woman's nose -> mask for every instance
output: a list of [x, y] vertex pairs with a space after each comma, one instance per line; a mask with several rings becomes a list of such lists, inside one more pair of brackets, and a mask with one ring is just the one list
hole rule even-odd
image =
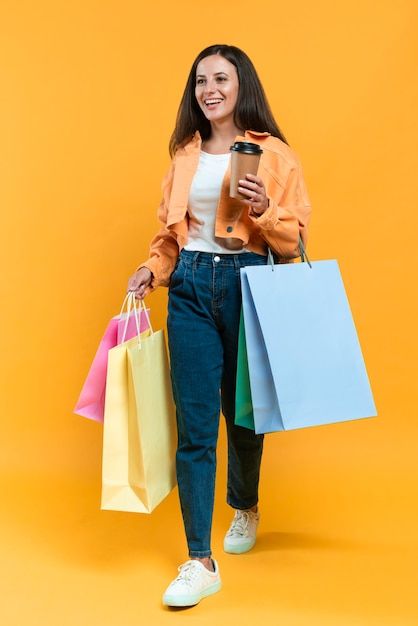
[[217, 87], [216, 86], [216, 82], [214, 81], [212, 82], [208, 81], [206, 85], [205, 94], [206, 95], [210, 95], [216, 92]]

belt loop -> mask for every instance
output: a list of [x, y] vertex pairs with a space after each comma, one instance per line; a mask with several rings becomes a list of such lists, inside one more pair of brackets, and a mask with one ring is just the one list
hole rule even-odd
[[194, 255], [193, 256], [193, 270], [196, 270], [197, 261], [199, 257], [200, 253], [199, 251], [196, 251]]
[[239, 269], [240, 267], [240, 258], [239, 260], [240, 254], [234, 254], [234, 263], [235, 269]]

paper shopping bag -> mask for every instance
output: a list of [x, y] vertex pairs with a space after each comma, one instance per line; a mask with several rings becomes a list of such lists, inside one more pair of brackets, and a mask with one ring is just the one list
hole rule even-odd
[[376, 409], [357, 333], [337, 261], [332, 259], [308, 262], [246, 267], [241, 269], [241, 279], [245, 335], [255, 432], [264, 433], [320, 425], [376, 416]]
[[[84, 383], [77, 402], [73, 412], [76, 414], [103, 423], [108, 351], [123, 341], [129, 339], [139, 333], [136, 327], [134, 312], [132, 308], [132, 300], [133, 294], [128, 294], [125, 298], [120, 314], [111, 319], [100, 342], [87, 376]], [[141, 315], [139, 324], [141, 333], [148, 328], [148, 319], [146, 315]], [[128, 308], [127, 312], [123, 312], [127, 302]]]
[[109, 350], [103, 438], [101, 509], [149, 513], [169, 494], [176, 484], [175, 457], [177, 438], [175, 411], [172, 394], [168, 360], [163, 331], [147, 330], [138, 343], [138, 336]]
[[238, 349], [237, 360], [236, 391], [235, 398], [235, 424], [254, 430], [254, 422], [251, 393], [248, 365], [248, 361], [245, 334], [245, 328], [242, 310], [239, 325]]

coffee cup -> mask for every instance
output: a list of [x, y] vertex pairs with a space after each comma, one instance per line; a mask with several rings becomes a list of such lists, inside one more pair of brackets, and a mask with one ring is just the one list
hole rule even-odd
[[246, 174], [250, 174], [257, 175], [260, 158], [263, 151], [258, 144], [252, 142], [242, 141], [237, 141], [230, 147], [231, 153], [231, 166], [230, 189], [229, 195], [233, 198], [246, 201], [249, 197], [238, 192], [239, 182], [240, 179], [246, 180]]

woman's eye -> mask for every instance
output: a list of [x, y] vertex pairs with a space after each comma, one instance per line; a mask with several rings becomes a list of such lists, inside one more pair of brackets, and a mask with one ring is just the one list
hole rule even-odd
[[[196, 82], [197, 85], [199, 85], [206, 81], [204, 80], [206, 79], [197, 79]], [[225, 81], [226, 79], [226, 77], [222, 76], [221, 77], [217, 77], [217, 80], [220, 81]]]

